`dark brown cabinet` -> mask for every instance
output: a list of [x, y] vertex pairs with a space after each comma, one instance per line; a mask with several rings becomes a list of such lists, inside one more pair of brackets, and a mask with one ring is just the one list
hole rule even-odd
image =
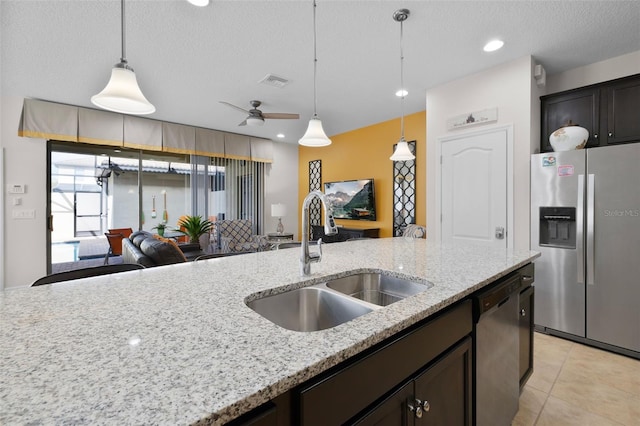
[[553, 150], [549, 141], [549, 137], [554, 131], [570, 122], [585, 128], [590, 132], [586, 147], [588, 148], [621, 143], [640, 142], [640, 74], [568, 91], [548, 95], [541, 97], [541, 133], [540, 152], [549, 152]]
[[605, 93], [607, 101], [607, 140], [608, 144], [617, 143], [637, 142], [640, 141], [640, 75], [635, 78], [630, 80], [624, 80], [610, 85], [605, 88]]
[[534, 318], [534, 286], [529, 286], [520, 293], [519, 343], [520, 348], [519, 353], [520, 387], [521, 391], [531, 375], [533, 371], [533, 340]]
[[597, 146], [599, 142], [600, 100], [600, 91], [596, 88], [587, 88], [560, 94], [546, 96], [541, 98], [541, 109], [542, 129], [541, 152], [549, 152], [554, 150], [549, 141], [550, 135], [556, 130], [570, 122], [581, 126], [587, 129], [589, 133], [589, 138], [587, 142], [587, 147]]
[[446, 353], [436, 362], [400, 388], [363, 415], [354, 421], [348, 423], [360, 426], [377, 425], [403, 425], [407, 426], [434, 425], [471, 425], [471, 388], [472, 384], [471, 363], [471, 355], [472, 345], [471, 338], [468, 337]]
[[[410, 421], [414, 418], [406, 414], [412, 400], [419, 399], [426, 401], [431, 397], [436, 415], [446, 416], [452, 405], [464, 408], [465, 419], [470, 417], [471, 406], [466, 404], [471, 400], [471, 376], [470, 339], [466, 339], [464, 348], [457, 352], [448, 352], [472, 332], [472, 310], [470, 301], [464, 301], [434, 318], [384, 342], [362, 356], [305, 384], [296, 393], [299, 399], [299, 419], [293, 423], [305, 426], [321, 426], [337, 424], [370, 424], [370, 420], [378, 417]], [[408, 399], [393, 391], [415, 380], [415, 394]], [[452, 376], [462, 376], [463, 380], [454, 382]], [[413, 416], [419, 411], [416, 405]], [[425, 413], [422, 406], [419, 413]]]

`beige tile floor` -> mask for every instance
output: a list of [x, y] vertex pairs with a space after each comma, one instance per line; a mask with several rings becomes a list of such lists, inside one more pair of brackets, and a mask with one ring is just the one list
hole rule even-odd
[[640, 426], [640, 361], [627, 357], [577, 343], [535, 332], [534, 339], [534, 371], [520, 397], [520, 409], [511, 425], [515, 426], [535, 425], [540, 426], [572, 425], [581, 426], [591, 425], [598, 426], [616, 425]]

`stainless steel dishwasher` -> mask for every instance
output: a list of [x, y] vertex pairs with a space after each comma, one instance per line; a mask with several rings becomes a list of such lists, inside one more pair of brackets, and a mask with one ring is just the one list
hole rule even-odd
[[518, 411], [519, 397], [519, 321], [518, 317], [519, 301], [520, 275], [516, 274], [503, 280], [476, 295], [474, 310], [476, 322], [475, 357], [476, 380], [475, 389], [475, 417], [477, 426], [508, 426]]

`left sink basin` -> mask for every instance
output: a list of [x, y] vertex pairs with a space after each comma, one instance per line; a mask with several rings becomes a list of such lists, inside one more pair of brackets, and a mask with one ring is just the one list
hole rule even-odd
[[257, 299], [247, 303], [250, 308], [277, 325], [290, 330], [305, 332], [316, 331], [331, 328], [349, 321], [370, 312], [375, 309], [320, 287], [305, 287], [278, 294]]

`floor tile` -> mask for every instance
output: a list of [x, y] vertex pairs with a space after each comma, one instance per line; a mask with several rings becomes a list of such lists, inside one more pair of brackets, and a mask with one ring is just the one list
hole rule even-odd
[[604, 417], [591, 413], [560, 399], [550, 396], [547, 400], [535, 426], [620, 426], [620, 423], [615, 422]]
[[514, 426], [534, 426], [539, 414], [549, 394], [533, 388], [529, 386], [525, 386], [519, 400], [519, 410], [511, 425]]
[[616, 421], [622, 424], [638, 426], [640, 417], [640, 400], [638, 396], [621, 390], [591, 375], [590, 369], [569, 369], [563, 368], [552, 389], [551, 396], [565, 401], [584, 410]]
[[597, 383], [603, 383], [617, 389], [634, 395], [640, 399], [640, 361], [632, 358], [616, 354], [603, 350], [579, 344], [576, 344], [574, 348], [569, 355], [563, 367], [563, 371], [571, 372], [577, 375], [581, 375]]

